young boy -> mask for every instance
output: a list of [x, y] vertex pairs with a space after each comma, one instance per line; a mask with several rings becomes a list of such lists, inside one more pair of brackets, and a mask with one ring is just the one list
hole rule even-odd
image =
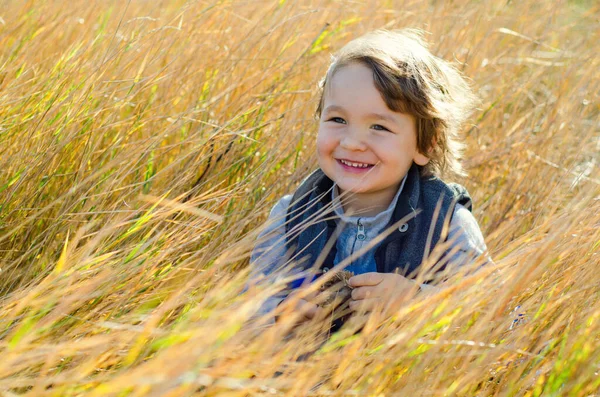
[[[471, 200], [464, 186], [446, 183], [438, 177], [449, 174], [463, 175], [459, 160], [461, 145], [457, 137], [475, 102], [468, 85], [458, 71], [429, 52], [418, 32], [413, 30], [381, 31], [373, 32], [350, 42], [337, 53], [320, 85], [322, 90], [317, 112], [320, 120], [316, 145], [319, 168], [302, 183], [294, 195], [284, 196], [271, 211], [268, 226], [262, 233], [251, 257], [251, 279], [258, 280], [263, 276], [271, 277], [287, 263], [294, 263], [296, 269], [308, 273], [311, 269], [321, 273], [345, 261], [347, 270], [355, 274], [349, 281], [352, 290], [350, 310], [371, 310], [418, 288], [413, 278], [426, 259], [437, 258], [437, 270], [449, 271], [450, 265], [463, 264], [484, 253], [486, 247], [478, 225], [471, 213]], [[312, 318], [323, 309], [309, 299], [293, 298], [303, 320]], [[284, 300], [291, 300], [289, 290], [267, 302], [261, 311], [270, 311]], [[446, 242], [449, 247], [442, 255], [435, 255], [434, 246]], [[426, 285], [431, 278], [423, 280], [422, 289], [433, 288]]]

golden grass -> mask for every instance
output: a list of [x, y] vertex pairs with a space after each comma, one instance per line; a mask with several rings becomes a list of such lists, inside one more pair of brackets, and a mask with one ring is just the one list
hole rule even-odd
[[[66, 396], [86, 394], [148, 396], [289, 394], [294, 395], [465, 395], [590, 396], [600, 390], [600, 175], [600, 109], [598, 5], [592, 1], [509, 2], [505, 1], [189, 1], [7, 1], [0, 10], [0, 395]], [[330, 53], [355, 36], [375, 28], [408, 26], [426, 29], [433, 53], [455, 61], [472, 80], [482, 103], [464, 134], [468, 148], [465, 163], [471, 175], [462, 181], [475, 199], [475, 212], [497, 265], [469, 278], [457, 278], [444, 292], [410, 303], [392, 319], [371, 318], [360, 335], [346, 329], [325, 342], [315, 336], [318, 324], [298, 328], [295, 338], [283, 338], [291, 325], [288, 318], [275, 328], [246, 321], [266, 297], [279, 287], [242, 294], [248, 258], [258, 228], [277, 198], [290, 191], [314, 166], [316, 82], [326, 70]], [[511, 328], [517, 305], [527, 320]]]

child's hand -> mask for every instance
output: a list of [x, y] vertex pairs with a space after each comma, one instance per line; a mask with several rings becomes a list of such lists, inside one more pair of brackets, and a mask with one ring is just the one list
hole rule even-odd
[[351, 277], [348, 282], [353, 289], [349, 306], [351, 310], [373, 311], [377, 306], [382, 307], [406, 297], [406, 294], [415, 287], [415, 282], [395, 273], [386, 273], [370, 272]]
[[[312, 293], [307, 295], [302, 298], [298, 298], [298, 292], [294, 292], [287, 296], [279, 305], [283, 306], [288, 305], [292, 302], [295, 302], [294, 312], [299, 312], [298, 324], [305, 322], [310, 320], [316, 316], [322, 314], [323, 309], [313, 302], [317, 295], [316, 291]], [[280, 317], [275, 317], [276, 321], [280, 321]]]

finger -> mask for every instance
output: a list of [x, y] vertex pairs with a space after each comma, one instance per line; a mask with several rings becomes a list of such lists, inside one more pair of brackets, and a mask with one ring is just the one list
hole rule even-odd
[[303, 316], [307, 319], [311, 319], [315, 317], [315, 316], [318, 312], [319, 307], [315, 304], [302, 299], [300, 299], [297, 304], [297, 310], [301, 312]]
[[313, 313], [314, 313], [312, 318], [319, 318], [323, 317], [324, 309], [321, 307], [317, 305], [316, 308]]
[[374, 286], [380, 283], [383, 279], [383, 274], [375, 272], [368, 272], [370, 273], [365, 273], [357, 275], [352, 277], [348, 280], [348, 284], [353, 288], [357, 287], [366, 286]]
[[358, 287], [360, 288], [355, 288], [353, 289], [351, 294], [351, 298], [356, 301], [359, 300], [363, 300], [367, 298], [375, 297], [376, 287]]
[[376, 298], [368, 298], [370, 299], [365, 299], [357, 301], [352, 300], [349, 302], [349, 306], [350, 310], [357, 312], [368, 312], [373, 310], [376, 306], [380, 304], [380, 300]]

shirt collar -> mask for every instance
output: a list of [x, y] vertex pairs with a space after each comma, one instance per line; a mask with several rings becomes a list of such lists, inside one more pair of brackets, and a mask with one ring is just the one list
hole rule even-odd
[[391, 218], [397, 203], [398, 199], [406, 181], [407, 175], [405, 175], [392, 201], [387, 209], [371, 217], [356, 215], [358, 216], [349, 216], [345, 215], [339, 197], [339, 190], [337, 184], [334, 183], [331, 195], [332, 202], [335, 214], [343, 222], [356, 224], [360, 218], [362, 225], [387, 224]]

